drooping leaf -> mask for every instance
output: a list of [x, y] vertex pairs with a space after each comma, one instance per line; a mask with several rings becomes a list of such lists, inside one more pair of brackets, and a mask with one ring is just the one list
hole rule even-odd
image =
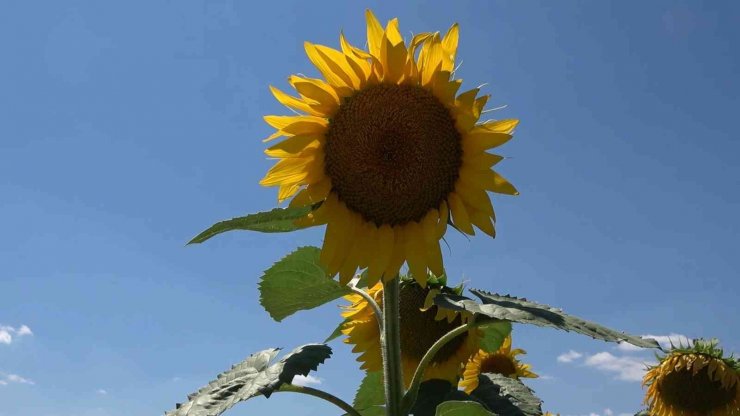
[[235, 365], [229, 370], [219, 375], [216, 379], [194, 393], [188, 395], [188, 402], [177, 405], [175, 409], [165, 413], [166, 416], [217, 416], [232, 407], [239, 402], [261, 395], [268, 397], [284, 383], [291, 383], [295, 375], [307, 375], [310, 371], [315, 369], [331, 355], [331, 348], [322, 344], [308, 344], [297, 348], [285, 356], [278, 362], [270, 364], [280, 349], [269, 349], [253, 354], [245, 360]]
[[194, 244], [201, 243], [211, 238], [216, 235], [229, 231], [238, 230], [245, 230], [269, 233], [286, 232], [297, 230], [301, 228], [295, 224], [295, 220], [304, 217], [311, 211], [312, 207], [298, 207], [294, 208], [275, 208], [269, 211], [257, 213], [218, 222], [199, 234], [191, 240], [188, 244]]
[[448, 401], [440, 404], [436, 410], [436, 416], [496, 416], [496, 414], [492, 413], [485, 409], [485, 407], [474, 401]]
[[647, 410], [643, 410], [633, 415], [636, 416], [649, 416], [649, 412]]
[[479, 385], [470, 395], [481, 400], [491, 411], [500, 416], [538, 416], [542, 415], [541, 405], [542, 401], [534, 395], [534, 392], [519, 380], [507, 377], [500, 374], [487, 374], [479, 375]]
[[385, 415], [385, 398], [383, 381], [383, 375], [380, 370], [375, 372], [368, 372], [363, 379], [356, 393], [353, 404], [353, 407], [357, 410], [364, 416], [381, 415]]
[[431, 379], [421, 383], [416, 400], [411, 409], [410, 414], [414, 416], [435, 416], [438, 407], [441, 403], [449, 401], [480, 401], [476, 398], [472, 397], [461, 391], [455, 386], [447, 380]]
[[280, 321], [298, 311], [315, 308], [350, 293], [349, 289], [339, 284], [336, 280], [329, 278], [324, 268], [319, 261], [320, 249], [312, 246], [308, 246], [299, 248], [286, 256], [265, 271], [259, 284], [260, 302], [273, 319]]
[[511, 322], [507, 321], [495, 321], [479, 326], [478, 328], [482, 333], [483, 335], [479, 342], [479, 348], [489, 353], [497, 351], [501, 346], [505, 338], [511, 333], [512, 327]]
[[461, 311], [465, 311], [497, 319], [526, 324], [532, 324], [545, 327], [550, 327], [567, 331], [572, 331], [598, 339], [611, 342], [623, 341], [644, 348], [659, 348], [659, 344], [655, 340], [631, 335], [610, 329], [603, 326], [565, 313], [559, 309], [529, 301], [525, 299], [502, 295], [471, 289], [472, 293], [481, 299], [482, 304], [463, 296], [441, 294], [435, 297], [435, 304], [444, 308]]

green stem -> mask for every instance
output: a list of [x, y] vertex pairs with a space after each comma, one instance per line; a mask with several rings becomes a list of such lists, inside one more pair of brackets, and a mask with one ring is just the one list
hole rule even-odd
[[383, 318], [382, 311], [378, 304], [373, 297], [362, 289], [350, 284], [348, 286], [351, 291], [359, 295], [366, 300], [373, 310], [381, 332], [383, 331]]
[[399, 301], [399, 277], [397, 276], [383, 284], [383, 326], [380, 337], [383, 362], [385, 395], [386, 399], [386, 411], [388, 416], [405, 416], [402, 412], [402, 404], [404, 389], [401, 362], [400, 324]]
[[469, 322], [454, 329], [449, 332], [436, 341], [428, 351], [427, 351], [417, 367], [411, 382], [409, 389], [403, 397], [403, 407], [404, 415], [410, 411], [418, 396], [419, 389], [425, 370], [432, 360], [437, 352], [446, 344], [458, 336], [477, 326], [474, 316]]
[[356, 416], [363, 416], [350, 405], [337, 397], [321, 390], [315, 389], [310, 387], [287, 384], [283, 384], [278, 391], [281, 392], [291, 392], [304, 394], [320, 398], [332, 403], [340, 408], [349, 415]]

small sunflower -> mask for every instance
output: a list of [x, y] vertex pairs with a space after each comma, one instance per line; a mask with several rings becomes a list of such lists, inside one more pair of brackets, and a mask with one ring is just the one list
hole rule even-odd
[[479, 375], [485, 373], [494, 373], [513, 378], [536, 378], [539, 376], [531, 371], [531, 365], [519, 362], [516, 358], [517, 355], [526, 354], [526, 351], [519, 349], [512, 350], [512, 343], [511, 334], [504, 339], [500, 348], [496, 352], [488, 353], [483, 350], [479, 350], [466, 364], [459, 386], [469, 394], [478, 387], [479, 381]]
[[277, 100], [298, 114], [289, 116], [266, 116], [265, 121], [277, 131], [265, 140], [285, 136], [284, 140], [268, 148], [265, 154], [278, 160], [261, 181], [262, 186], [278, 186], [278, 202], [291, 198], [291, 207], [312, 207], [313, 211], [298, 223], [305, 226], [327, 225], [320, 259], [332, 276], [339, 274], [341, 283], [349, 282], [358, 268], [367, 268], [371, 286], [381, 278], [386, 280], [396, 277], [404, 262], [423, 287], [428, 270], [438, 277], [444, 273], [440, 243], [449, 223], [466, 234], [474, 235], [473, 226], [494, 237], [494, 208], [486, 191], [514, 195], [519, 194], [510, 183], [491, 168], [504, 158], [486, 151], [508, 142], [519, 120], [503, 120], [478, 123], [489, 95], [478, 96], [479, 87], [457, 95], [462, 80], [453, 78], [459, 31], [457, 23], [441, 38], [438, 32], [416, 34], [407, 45], [400, 33], [398, 19], [391, 19], [384, 29], [369, 9], [366, 13], [368, 51], [357, 48], [340, 35], [341, 50], [305, 42], [305, 49], [309, 59], [318, 69], [324, 80], [295, 75], [289, 77], [289, 84], [298, 91], [296, 97], [270, 87]]
[[[430, 305], [431, 293], [454, 290], [443, 286], [434, 288], [430, 286], [422, 287], [412, 280], [402, 279], [399, 295], [401, 340], [401, 360], [405, 386], [409, 386], [414, 373], [420, 361], [433, 344], [445, 334], [466, 322], [472, 317], [455, 312], [450, 315], [446, 313], [438, 313], [438, 307]], [[353, 352], [362, 354], [356, 359], [362, 363], [361, 368], [369, 372], [382, 370], [382, 363], [378, 324], [372, 309], [361, 296], [353, 294], [344, 298], [351, 303], [341, 315], [347, 320], [342, 331], [347, 337], [343, 342], [354, 345]], [[449, 342], [439, 350], [424, 374], [424, 380], [433, 379], [442, 379], [456, 383], [464, 364], [477, 350], [481, 334], [478, 329], [472, 329]], [[382, 284], [378, 283], [367, 291], [378, 303], [382, 303]]]
[[723, 351], [717, 347], [717, 341], [695, 340], [693, 347], [674, 347], [665, 357], [659, 357], [659, 363], [649, 369], [643, 379], [643, 385], [649, 386], [644, 401], [648, 405], [650, 416], [740, 416], [740, 361], [732, 357], [723, 357]]

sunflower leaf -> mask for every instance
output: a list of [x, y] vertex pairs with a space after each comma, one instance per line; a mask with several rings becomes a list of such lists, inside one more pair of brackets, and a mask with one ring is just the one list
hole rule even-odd
[[310, 246], [305, 246], [297, 249], [277, 262], [264, 273], [259, 284], [260, 298], [260, 303], [273, 319], [280, 321], [298, 311], [312, 309], [351, 293], [349, 289], [341, 285], [333, 279], [329, 278], [324, 268], [319, 261], [320, 248]]
[[446, 380], [436, 379], [431, 379], [421, 383], [416, 401], [413, 405], [410, 413], [415, 416], [435, 416], [437, 408], [441, 403], [449, 401], [481, 401], [468, 395], [464, 392], [457, 389], [453, 384]]
[[334, 330], [324, 341], [324, 343], [328, 343], [332, 341], [342, 335], [342, 331], [347, 323], [351, 321], [350, 319], [346, 319], [342, 321], [341, 321]]
[[296, 207], [294, 208], [276, 208], [269, 211], [257, 213], [218, 222], [199, 234], [187, 243], [188, 245], [202, 243], [216, 235], [229, 231], [238, 230], [248, 230], [268, 233], [287, 232], [297, 230], [303, 228], [294, 224], [295, 220], [303, 217], [311, 211], [312, 207]]
[[331, 355], [331, 348], [322, 344], [307, 344], [293, 350], [276, 363], [271, 364], [280, 349], [273, 348], [261, 351], [253, 354], [227, 371], [222, 373], [207, 385], [188, 396], [188, 402], [177, 404], [175, 409], [165, 413], [166, 416], [214, 416], [219, 415], [239, 402], [261, 395], [268, 397], [284, 384], [290, 384], [296, 375], [307, 375], [310, 371], [315, 369]]
[[488, 353], [496, 352], [501, 346], [505, 338], [511, 333], [512, 329], [511, 322], [498, 320], [493, 322], [484, 324], [477, 328], [482, 332], [482, 337], [479, 342], [479, 348]]
[[538, 416], [542, 415], [541, 405], [542, 401], [534, 395], [534, 392], [519, 380], [507, 377], [500, 374], [492, 374], [489, 373], [479, 376], [479, 385], [471, 394], [471, 396], [481, 400], [490, 409], [496, 414], [500, 416]]
[[[368, 416], [376, 414], [385, 414], [385, 398], [383, 380], [383, 375], [381, 371], [367, 372], [357, 391], [354, 399], [353, 406], [356, 409], [364, 416]], [[380, 411], [384, 413], [377, 413]]]
[[593, 338], [611, 342], [618, 342], [623, 341], [642, 348], [659, 348], [659, 344], [655, 340], [631, 335], [610, 329], [600, 325], [565, 313], [559, 309], [529, 301], [525, 299], [491, 293], [474, 289], [469, 290], [480, 299], [482, 304], [463, 296], [441, 294], [435, 297], [435, 304], [444, 308], [460, 311], [466, 311], [491, 318], [564, 330], [576, 332]]
[[474, 401], [448, 401], [440, 404], [436, 410], [436, 416], [496, 416], [496, 414], [488, 411], [481, 404]]

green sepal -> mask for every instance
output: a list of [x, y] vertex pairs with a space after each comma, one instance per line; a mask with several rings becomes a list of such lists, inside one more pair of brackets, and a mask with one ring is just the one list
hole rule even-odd
[[331, 355], [331, 348], [323, 344], [307, 344], [293, 350], [276, 363], [271, 364], [280, 349], [275, 348], [264, 350], [251, 355], [243, 361], [233, 366], [227, 371], [222, 373], [207, 385], [188, 396], [188, 402], [177, 404], [175, 409], [165, 413], [166, 416], [217, 416], [240, 402], [261, 395], [268, 397], [284, 384], [290, 384], [296, 375], [307, 375], [310, 371], [315, 369]]
[[260, 298], [260, 303], [273, 319], [280, 321], [298, 311], [312, 309], [337, 299], [352, 292], [346, 287], [341, 285], [335, 280], [329, 277], [325, 269], [319, 262], [320, 249], [312, 246], [306, 246], [297, 249], [277, 262], [264, 273], [259, 284]]
[[295, 220], [306, 216], [314, 207], [297, 207], [293, 208], [276, 208], [269, 211], [257, 213], [218, 222], [199, 234], [187, 243], [187, 245], [201, 243], [211, 238], [216, 235], [229, 231], [238, 230], [245, 230], [269, 233], [286, 232], [294, 231], [303, 228], [295, 224]]

